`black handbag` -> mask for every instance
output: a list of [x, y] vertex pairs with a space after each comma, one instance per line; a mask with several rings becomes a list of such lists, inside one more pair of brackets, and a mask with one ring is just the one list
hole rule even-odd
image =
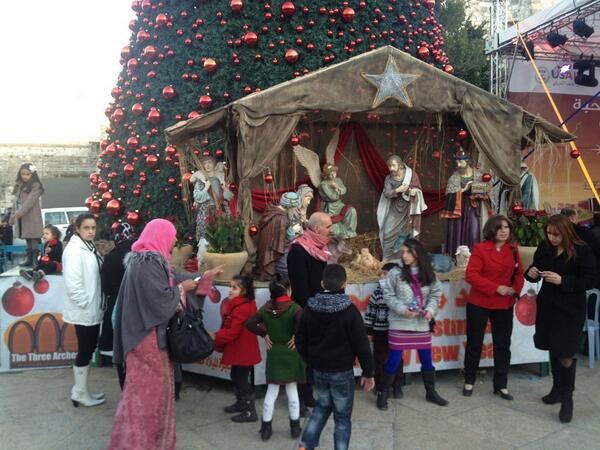
[[185, 308], [182, 311], [177, 313], [170, 319], [167, 329], [168, 347], [171, 360], [177, 363], [190, 363], [199, 361], [205, 359], [213, 353], [214, 349], [214, 342], [204, 327], [201, 312], [192, 312]]

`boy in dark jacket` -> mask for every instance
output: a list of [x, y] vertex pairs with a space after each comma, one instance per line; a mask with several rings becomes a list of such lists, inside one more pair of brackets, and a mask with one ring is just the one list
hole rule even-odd
[[334, 413], [335, 430], [334, 435], [336, 450], [347, 449], [349, 444], [351, 432], [351, 419], [355, 386], [353, 368], [355, 358], [358, 357], [363, 373], [361, 384], [368, 391], [374, 387], [373, 370], [373, 360], [367, 335], [364, 328], [362, 317], [344, 290], [346, 283], [346, 271], [341, 265], [331, 264], [324, 269], [322, 284], [324, 291], [309, 299], [297, 327], [295, 339], [296, 348], [305, 362], [313, 368], [318, 395], [317, 403], [302, 435], [301, 448], [313, 449], [319, 445], [319, 438], [330, 414]]

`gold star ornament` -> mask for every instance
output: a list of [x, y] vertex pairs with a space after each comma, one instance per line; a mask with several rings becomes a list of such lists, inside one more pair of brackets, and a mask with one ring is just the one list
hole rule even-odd
[[412, 108], [412, 103], [406, 90], [406, 86], [415, 81], [419, 75], [409, 74], [404, 74], [400, 73], [394, 59], [389, 55], [384, 72], [380, 74], [371, 74], [361, 73], [362, 77], [377, 88], [377, 92], [373, 101], [372, 109], [376, 108], [387, 100], [391, 98], [395, 99], [402, 104]]

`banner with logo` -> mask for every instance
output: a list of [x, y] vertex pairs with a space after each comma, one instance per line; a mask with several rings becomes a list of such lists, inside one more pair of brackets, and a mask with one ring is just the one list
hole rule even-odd
[[[442, 282], [443, 294], [434, 332], [432, 354], [434, 364], [437, 370], [462, 369], [466, 342], [466, 314], [465, 310], [470, 287], [465, 281]], [[535, 363], [548, 361], [547, 352], [538, 350], [533, 346], [533, 339], [535, 319], [535, 298], [538, 287], [527, 282], [515, 307], [515, 314], [511, 346], [511, 364]], [[214, 352], [210, 357], [200, 363], [185, 365], [185, 370], [221, 378], [229, 378], [230, 367], [221, 364], [221, 353]], [[371, 294], [377, 287], [376, 283], [348, 285], [346, 289], [356, 307], [364, 314]], [[204, 309], [204, 322], [208, 331], [217, 331], [221, 326], [220, 303], [210, 302], [207, 298]], [[491, 339], [491, 330], [488, 323], [483, 346], [480, 366], [488, 367], [493, 365], [493, 345]], [[255, 384], [265, 384], [265, 374], [266, 352], [263, 339], [258, 337], [262, 358], [261, 363], [254, 370]], [[404, 356], [404, 371], [408, 373], [421, 371], [417, 351], [405, 351]], [[255, 290], [258, 307], [262, 306], [268, 299], [268, 288], [259, 288]], [[227, 288], [219, 285], [217, 289], [224, 299], [227, 295]], [[359, 374], [360, 370], [356, 368], [355, 372]]]
[[0, 333], [2, 340], [0, 347], [0, 372], [15, 370], [68, 366], [74, 362], [77, 351], [77, 343], [74, 325], [63, 323], [62, 316], [62, 308], [64, 292], [64, 281], [61, 275], [50, 275], [35, 283], [22, 279], [15, 270], [0, 275], [0, 294], [2, 298], [2, 307], [0, 311]]
[[[576, 111], [583, 107], [567, 124], [569, 131], [577, 136], [576, 144], [582, 155], [596, 187], [600, 190], [600, 141], [598, 137], [600, 132], [600, 96], [587, 105], [583, 105], [600, 90], [600, 86], [588, 87], [575, 84], [574, 77], [577, 71], [573, 70], [571, 61], [536, 61], [543, 79], [547, 85], [564, 120]], [[569, 146], [561, 146], [552, 150], [545, 150], [528, 158], [526, 162], [538, 180], [540, 191], [540, 209], [545, 201], [555, 208], [572, 207], [594, 196], [575, 159], [571, 159]], [[515, 61], [508, 92], [508, 100], [535, 114], [539, 115], [554, 124], [559, 124], [555, 114], [531, 63], [526, 61]], [[600, 71], [596, 71], [596, 76], [600, 81]]]

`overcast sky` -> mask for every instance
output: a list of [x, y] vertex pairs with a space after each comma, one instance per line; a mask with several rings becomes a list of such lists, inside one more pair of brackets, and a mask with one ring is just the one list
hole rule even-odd
[[0, 142], [4, 143], [21, 142], [44, 143], [79, 142], [98, 139], [101, 130], [108, 122], [103, 112], [110, 99], [110, 90], [115, 83], [120, 70], [120, 49], [127, 44], [130, 34], [127, 22], [135, 17], [128, 0], [44, 0], [10, 1], [2, 1], [0, 39], [3, 59], [0, 70]]

